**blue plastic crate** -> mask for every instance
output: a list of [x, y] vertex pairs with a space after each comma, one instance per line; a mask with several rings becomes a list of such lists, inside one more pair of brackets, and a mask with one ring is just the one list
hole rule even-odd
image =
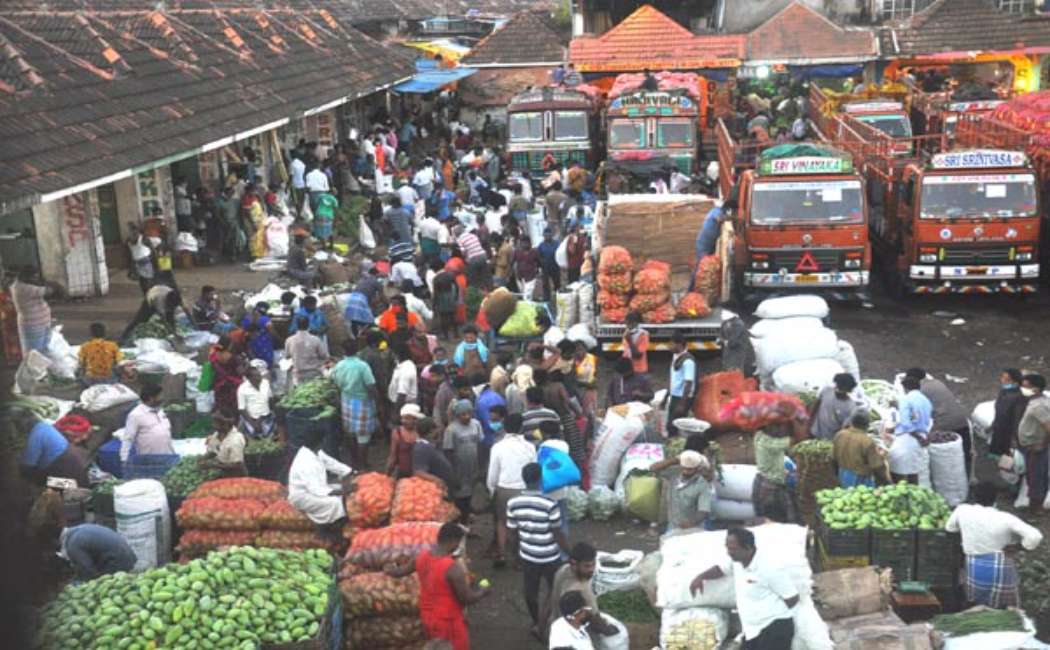
[[154, 454], [152, 455], [132, 455], [123, 465], [123, 478], [127, 480], [149, 478], [160, 478], [170, 470], [178, 461], [180, 457], [176, 454]]
[[120, 456], [121, 441], [115, 438], [106, 442], [98, 449], [97, 456], [97, 463], [100, 469], [118, 478], [123, 478], [124, 474]]

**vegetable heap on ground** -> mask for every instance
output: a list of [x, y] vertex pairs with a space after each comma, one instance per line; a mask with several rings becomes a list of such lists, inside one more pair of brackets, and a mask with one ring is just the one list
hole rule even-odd
[[978, 633], [1024, 631], [1025, 627], [1021, 614], [1016, 610], [1010, 609], [1006, 610], [980, 609], [980, 610], [941, 615], [935, 617], [932, 622], [935, 630], [949, 636], [965, 636]]
[[329, 593], [333, 584], [330, 555], [320, 551], [297, 552], [237, 547], [183, 564], [171, 564], [139, 574], [117, 573], [66, 588], [42, 613], [42, 625], [36, 646], [43, 649], [142, 650], [153, 648], [235, 648], [241, 650], [253, 650], [263, 643], [286, 643], [316, 639], [320, 633], [323, 617], [329, 610]]
[[200, 456], [184, 456], [160, 479], [168, 496], [179, 497], [185, 497], [197, 489], [204, 482], [219, 478], [221, 473], [218, 469], [210, 468], [201, 468], [199, 462]]
[[816, 499], [821, 508], [821, 518], [831, 529], [857, 529], [866, 528], [895, 529], [918, 528], [927, 530], [942, 529], [951, 511], [943, 497], [929, 489], [901, 482], [897, 484], [872, 489], [865, 486], [859, 486], [847, 489], [838, 488], [817, 492]]
[[319, 378], [298, 385], [290, 390], [286, 396], [280, 401], [280, 405], [286, 409], [309, 408], [321, 408], [337, 404], [339, 399], [339, 389], [333, 382], [326, 378]]
[[656, 609], [652, 606], [643, 590], [639, 589], [625, 591], [611, 591], [597, 597], [599, 611], [618, 620], [622, 623], [649, 623], [659, 621], [660, 616]]

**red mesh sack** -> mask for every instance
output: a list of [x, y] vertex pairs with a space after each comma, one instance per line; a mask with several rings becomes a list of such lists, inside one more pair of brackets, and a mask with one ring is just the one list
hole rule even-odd
[[703, 318], [711, 314], [711, 309], [703, 295], [695, 292], [683, 295], [676, 308], [677, 317], [689, 319], [698, 318]]
[[738, 370], [731, 370], [702, 376], [698, 385], [697, 398], [694, 404], [694, 416], [713, 425], [720, 423], [719, 416], [722, 406], [730, 401], [741, 393], [752, 388], [747, 383], [742, 372]]
[[346, 513], [351, 525], [356, 528], [371, 528], [381, 525], [389, 518], [395, 491], [395, 482], [393, 478], [377, 472], [368, 472], [354, 479], [352, 490], [345, 498]]
[[634, 288], [637, 293], [644, 294], [667, 294], [670, 290], [670, 276], [668, 272], [651, 268], [639, 271], [634, 278]]
[[629, 272], [617, 273], [609, 273], [601, 272], [598, 276], [598, 284], [600, 289], [617, 294], [629, 294], [632, 288], [631, 275]]
[[669, 276], [671, 273], [671, 266], [669, 263], [657, 260], [647, 260], [642, 266], [640, 270], [654, 270], [665, 274]]
[[391, 577], [382, 572], [369, 572], [353, 576], [339, 581], [339, 588], [342, 596], [345, 616], [350, 619], [356, 619], [399, 614], [416, 614], [419, 610], [419, 594], [420, 588], [418, 577], [414, 574], [400, 578]]
[[262, 531], [255, 540], [255, 544], [260, 547], [295, 550], [321, 549], [334, 553], [336, 549], [333, 541], [317, 533], [316, 529], [311, 531], [273, 530]]
[[435, 522], [414, 522], [394, 524], [382, 528], [365, 530], [356, 532], [345, 559], [349, 562], [361, 567], [382, 570], [386, 564], [415, 558], [418, 553], [436, 543], [438, 532], [442, 524]]
[[348, 632], [348, 642], [345, 647], [351, 650], [402, 649], [421, 648], [427, 637], [418, 614], [386, 617], [360, 619], [350, 626]]
[[286, 488], [278, 482], [254, 478], [241, 477], [237, 478], [224, 478], [205, 482], [188, 497], [192, 499], [207, 497], [212, 497], [224, 499], [251, 499], [269, 501], [284, 499], [286, 495]]
[[633, 271], [633, 260], [628, 250], [620, 246], [606, 246], [602, 248], [599, 259], [599, 273], [623, 273]]
[[458, 511], [454, 505], [445, 500], [445, 488], [434, 483], [423, 479], [413, 477], [399, 480], [397, 484], [392, 507], [390, 519], [392, 523], [409, 522], [447, 522], [458, 516]]
[[180, 527], [184, 529], [223, 530], [257, 530], [260, 526], [260, 517], [266, 509], [266, 502], [254, 499], [226, 499], [215, 497], [204, 497], [200, 498], [190, 498], [185, 501], [176, 514], [176, 519]]
[[661, 305], [649, 311], [644, 312], [642, 315], [643, 322], [650, 323], [669, 323], [675, 320], [676, 314], [674, 306], [668, 302]]
[[700, 260], [694, 280], [695, 291], [703, 295], [708, 305], [713, 305], [718, 302], [721, 292], [721, 261], [717, 255], [707, 255]]
[[628, 312], [628, 308], [619, 308], [615, 309], [602, 309], [601, 314], [604, 321], [611, 323], [624, 323]]
[[282, 499], [268, 503], [265, 510], [260, 514], [259, 519], [260, 526], [264, 529], [271, 530], [298, 531], [314, 531], [317, 527], [311, 520], [287, 501]]
[[742, 393], [722, 406], [719, 416], [720, 420], [742, 430], [754, 431], [772, 424], [781, 424], [804, 420], [809, 416], [801, 400], [793, 395], [775, 392], [749, 391]]
[[597, 295], [597, 303], [600, 309], [621, 309], [627, 307], [628, 301], [626, 295], [622, 294], [614, 293], [601, 289]]
[[176, 551], [180, 559], [191, 559], [203, 556], [209, 552], [227, 546], [241, 546], [253, 544], [258, 531], [196, 530], [187, 530], [182, 533]]
[[[665, 292], [663, 293], [646, 294], [640, 293], [632, 297], [629, 303], [629, 308], [633, 311], [646, 312], [654, 310], [670, 302], [670, 294]], [[645, 322], [651, 322], [647, 318]]]

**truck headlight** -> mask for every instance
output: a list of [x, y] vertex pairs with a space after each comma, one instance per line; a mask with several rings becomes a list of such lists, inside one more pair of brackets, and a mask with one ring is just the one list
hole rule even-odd
[[857, 269], [861, 268], [862, 264], [862, 260], [859, 258], [847, 258], [844, 262], [844, 268], [851, 269]]
[[921, 254], [919, 257], [919, 261], [923, 263], [935, 263], [937, 260], [937, 254]]
[[1027, 262], [1033, 260], [1033, 254], [1030, 252], [1017, 252], [1015, 256], [1015, 260], [1021, 262]]
[[765, 270], [769, 269], [769, 262], [764, 260], [752, 260], [752, 268], [760, 270]]

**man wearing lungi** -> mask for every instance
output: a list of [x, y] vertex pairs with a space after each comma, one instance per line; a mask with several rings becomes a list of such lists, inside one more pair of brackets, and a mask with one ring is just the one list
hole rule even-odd
[[339, 388], [341, 392], [342, 421], [344, 433], [349, 437], [353, 466], [360, 468], [364, 468], [367, 456], [367, 448], [378, 425], [376, 401], [377, 391], [375, 378], [368, 364], [357, 356], [357, 339], [349, 338], [343, 344], [344, 357], [332, 370], [330, 378]]

